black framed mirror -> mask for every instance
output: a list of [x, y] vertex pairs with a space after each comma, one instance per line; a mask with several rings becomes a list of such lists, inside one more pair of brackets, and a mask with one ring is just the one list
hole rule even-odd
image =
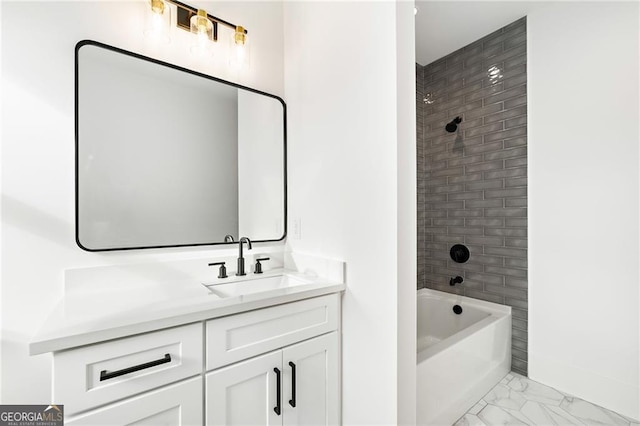
[[97, 42], [84, 39], [76, 45], [75, 63], [76, 105], [76, 242], [86, 251], [104, 251], [225, 244], [225, 237], [231, 235], [235, 240], [244, 235], [256, 242], [279, 241], [286, 237], [286, 105], [280, 97]]

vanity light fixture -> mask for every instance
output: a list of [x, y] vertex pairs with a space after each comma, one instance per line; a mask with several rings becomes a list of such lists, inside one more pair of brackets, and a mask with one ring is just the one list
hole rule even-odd
[[146, 12], [143, 34], [147, 38], [153, 42], [168, 43], [171, 41], [169, 33], [171, 18], [171, 13], [170, 8], [166, 7], [165, 0], [150, 0], [151, 8]]
[[207, 17], [207, 12], [203, 9], [198, 9], [196, 14], [190, 18], [190, 29], [191, 33], [196, 35], [199, 40], [213, 40], [213, 24]]
[[203, 9], [198, 9], [196, 14], [190, 18], [190, 32], [196, 36], [191, 47], [191, 52], [201, 55], [205, 55], [211, 52], [212, 45], [209, 42], [213, 40], [213, 23], [208, 19], [206, 11]]
[[250, 59], [249, 50], [250, 46], [247, 34], [242, 26], [237, 26], [232, 37], [230, 37], [230, 44], [229, 51], [230, 49], [229, 63], [231, 66], [239, 69], [249, 66], [249, 57]]
[[204, 37], [203, 33], [206, 33], [210, 41], [218, 42], [218, 29], [219, 25], [227, 27], [234, 31], [237, 36], [240, 31], [244, 34], [246, 41], [246, 36], [248, 32], [244, 27], [239, 26], [207, 13], [202, 9], [198, 9], [176, 0], [150, 0], [151, 12], [158, 16], [165, 16], [165, 19], [169, 16], [169, 8], [167, 4], [168, 2], [176, 7], [176, 26], [187, 31], [194, 32], [193, 27], [195, 21], [196, 33]]

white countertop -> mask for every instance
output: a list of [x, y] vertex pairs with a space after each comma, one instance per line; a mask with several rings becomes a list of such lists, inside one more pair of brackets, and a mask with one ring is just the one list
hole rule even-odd
[[[251, 274], [244, 277], [236, 277], [229, 273], [229, 278], [208, 280], [188, 279], [150, 284], [142, 279], [140, 284], [125, 283], [127, 285], [97, 286], [87, 285], [84, 291], [72, 290], [57, 304], [41, 330], [32, 339], [28, 348], [31, 355], [53, 352], [127, 336], [219, 317], [346, 290], [344, 280], [338, 275], [329, 273], [329, 278], [323, 278], [307, 267], [294, 269], [276, 268], [259, 275]], [[299, 285], [268, 289], [245, 294], [220, 297], [216, 291], [207, 288], [202, 284], [244, 282], [261, 278], [277, 277], [281, 275], [305, 281]]]

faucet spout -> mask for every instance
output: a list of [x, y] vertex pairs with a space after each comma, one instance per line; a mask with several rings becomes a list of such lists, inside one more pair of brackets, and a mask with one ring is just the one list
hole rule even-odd
[[453, 277], [450, 279], [449, 283], [452, 287], [453, 286], [456, 284], [462, 283], [463, 281], [463, 277], [459, 276]]
[[248, 237], [243, 237], [238, 240], [239, 248], [239, 256], [237, 260], [237, 269], [236, 276], [242, 276], [246, 275], [245, 268], [245, 260], [243, 256], [243, 243], [247, 243], [247, 250], [252, 250], [252, 243]]

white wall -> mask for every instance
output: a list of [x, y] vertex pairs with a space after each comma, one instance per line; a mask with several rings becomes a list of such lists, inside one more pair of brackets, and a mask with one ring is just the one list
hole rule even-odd
[[397, 71], [397, 109], [398, 159], [398, 194], [397, 198], [398, 212], [397, 220], [398, 232], [398, 279], [397, 283], [398, 289], [397, 311], [398, 317], [398, 371], [397, 375], [398, 391], [398, 419], [397, 424], [412, 425], [416, 424], [416, 377], [417, 295], [416, 291], [417, 263], [417, 183], [416, 123], [415, 26], [413, 2], [400, 0], [396, 5], [397, 57], [396, 61]]
[[566, 2], [536, 10], [528, 16], [529, 216], [529, 334], [529, 372], [531, 378], [636, 419], [640, 418], [639, 338], [640, 334], [639, 267], [639, 184], [638, 115], [638, 3], [614, 3]]
[[[407, 97], [415, 98], [415, 75], [407, 70], [407, 66], [414, 67], [412, 50], [413, 28], [397, 31], [397, 22], [408, 23], [413, 8], [386, 2], [285, 2], [285, 91], [289, 115], [289, 226], [299, 218], [301, 222], [301, 238], [287, 241], [294, 250], [343, 259], [347, 265], [347, 290], [343, 299], [343, 424], [394, 424], [411, 418], [415, 413], [399, 413], [398, 397], [416, 393], [411, 383], [399, 382], [398, 362], [412, 358], [406, 351], [413, 351], [413, 365], [405, 368], [415, 368], [415, 333], [406, 345], [399, 343], [399, 329], [411, 334], [416, 318], [398, 317], [399, 309], [415, 310], [415, 299], [402, 303], [400, 285], [416, 289], [415, 255], [415, 200], [397, 188], [411, 179], [414, 172], [398, 168], [415, 169], [415, 156], [407, 144], [415, 145], [415, 108], [408, 105]], [[400, 267], [405, 268], [408, 282], [398, 284]], [[399, 104], [412, 118], [397, 117]], [[411, 81], [402, 85], [398, 80], [400, 74]], [[415, 179], [408, 184], [415, 198]], [[410, 259], [400, 259], [398, 254], [407, 252]], [[414, 222], [400, 225], [403, 219]], [[399, 243], [408, 245], [399, 250]]]
[[[39, 329], [52, 306], [62, 294], [63, 270], [67, 268], [207, 256], [235, 255], [236, 249], [171, 249], [115, 253], [86, 253], [74, 244], [74, 46], [80, 39], [93, 39], [227, 79], [238, 78], [228, 73], [225, 60], [206, 65], [191, 58], [185, 43], [187, 33], [177, 34], [173, 42], [163, 50], [150, 50], [143, 42], [141, 16], [142, 2], [84, 2], [2, 2], [2, 15], [2, 301], [0, 318], [2, 325], [1, 403], [23, 403], [48, 402], [50, 395], [50, 360], [47, 354], [29, 358], [27, 347], [29, 339]], [[283, 95], [283, 59], [282, 4], [278, 2], [194, 2], [220, 17], [246, 26], [252, 39], [251, 68], [238, 82], [277, 95]], [[24, 24], [28, 15], [29, 26]]]
[[460, 0], [417, 0], [416, 5], [420, 9], [415, 19], [416, 27], [416, 54], [417, 62], [422, 65], [427, 65], [521, 18], [536, 9], [545, 7], [548, 3], [539, 0], [527, 1], [520, 0], [512, 1], [472, 0], [468, 1]]

